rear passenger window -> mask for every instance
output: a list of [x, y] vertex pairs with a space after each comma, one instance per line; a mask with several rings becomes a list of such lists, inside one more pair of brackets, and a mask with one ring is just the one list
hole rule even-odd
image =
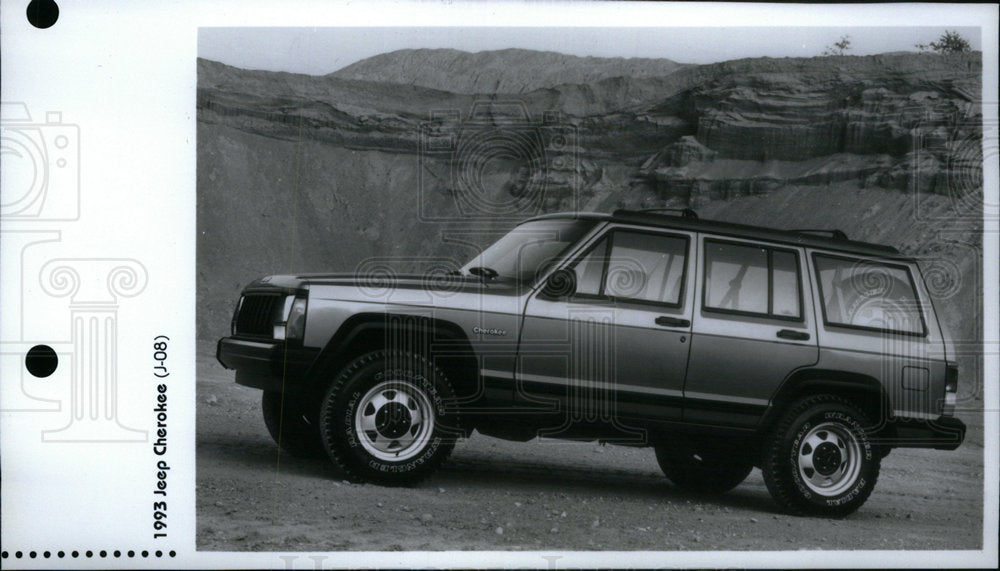
[[801, 287], [798, 258], [795, 252], [752, 245], [705, 240], [705, 264], [704, 309], [712, 311], [757, 315], [782, 319], [801, 320]]
[[926, 330], [910, 272], [905, 266], [881, 263], [873, 261], [814, 254], [814, 263], [823, 304], [824, 322], [829, 325], [920, 335], [924, 335]]

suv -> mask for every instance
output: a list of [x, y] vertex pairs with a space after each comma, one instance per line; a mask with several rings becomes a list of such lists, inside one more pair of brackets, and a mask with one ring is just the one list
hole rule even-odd
[[306, 275], [264, 277], [245, 287], [232, 319], [231, 335], [218, 341], [217, 357], [241, 385], [262, 389], [264, 423], [282, 450], [301, 457], [327, 455], [352, 478], [390, 485], [410, 485], [429, 475], [450, 454], [456, 439], [476, 432], [522, 442], [537, 437], [594, 440], [632, 446], [651, 446], [665, 475], [679, 487], [703, 493], [721, 493], [736, 487], [757, 465], [774, 500], [791, 513], [841, 517], [859, 508], [873, 491], [882, 458], [894, 447], [956, 449], [964, 438], [965, 424], [953, 417], [958, 375], [954, 349], [939, 322], [916, 262], [888, 246], [848, 240], [841, 231], [771, 229], [700, 219], [689, 209], [667, 214], [665, 210], [551, 214], [526, 220], [457, 271], [422, 276]]

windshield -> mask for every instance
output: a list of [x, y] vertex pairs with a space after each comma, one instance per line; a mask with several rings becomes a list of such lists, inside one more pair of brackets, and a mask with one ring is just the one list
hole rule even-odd
[[511, 279], [522, 282], [531, 281], [553, 263], [559, 260], [568, 248], [594, 226], [595, 221], [574, 219], [552, 219], [528, 222], [515, 227], [510, 232], [467, 263], [460, 271], [464, 274], [477, 275], [484, 279]]

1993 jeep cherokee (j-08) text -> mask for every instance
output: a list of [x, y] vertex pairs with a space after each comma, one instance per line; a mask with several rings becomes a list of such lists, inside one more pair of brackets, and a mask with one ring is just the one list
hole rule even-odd
[[245, 287], [233, 317], [230, 336], [218, 341], [217, 359], [236, 372], [236, 383], [263, 390], [263, 420], [283, 451], [299, 456], [327, 455], [353, 478], [389, 485], [413, 484], [433, 472], [451, 452], [456, 439], [473, 432], [521, 441], [537, 437], [596, 440], [653, 448], [666, 477], [682, 488], [707, 493], [723, 493], [738, 485], [757, 465], [775, 502], [791, 513], [838, 516], [853, 512], [865, 502], [876, 483], [882, 458], [894, 447], [955, 449], [964, 439], [965, 425], [954, 416], [958, 372], [954, 349], [940, 324], [916, 262], [890, 247], [848, 240], [840, 231], [778, 230], [699, 219], [690, 209], [674, 214], [620, 209], [612, 214], [551, 214], [528, 219], [457, 271], [429, 276], [300, 275], [268, 276]]

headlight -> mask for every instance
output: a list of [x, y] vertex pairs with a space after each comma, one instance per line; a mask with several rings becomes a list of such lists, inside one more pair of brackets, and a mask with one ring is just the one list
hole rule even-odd
[[306, 305], [306, 297], [287, 296], [284, 301], [280, 322], [274, 325], [273, 335], [274, 339], [281, 340], [301, 340], [304, 334]]
[[306, 298], [295, 298], [292, 304], [287, 323], [286, 338], [300, 340], [304, 337], [305, 322], [306, 318], [306, 308], [307, 302]]

